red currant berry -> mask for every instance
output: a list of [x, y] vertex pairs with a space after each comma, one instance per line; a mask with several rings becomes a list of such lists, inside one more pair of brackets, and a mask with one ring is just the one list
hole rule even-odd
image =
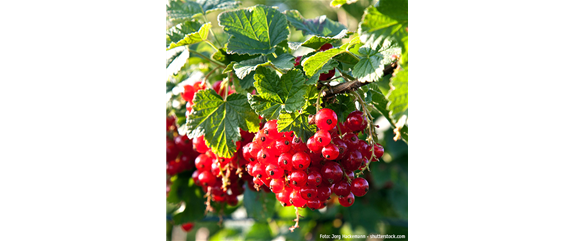
[[351, 192], [355, 195], [360, 197], [365, 196], [369, 189], [369, 184], [365, 178], [360, 177], [355, 179], [351, 182]]
[[349, 195], [345, 196], [340, 196], [338, 199], [340, 204], [345, 207], [349, 207], [354, 204], [355, 199], [355, 195], [354, 197], [353, 193], [349, 193]]
[[[307, 185], [311, 187], [315, 187], [319, 186], [322, 182], [322, 177], [319, 170], [309, 170], [307, 178]], [[310, 167], [309, 169], [311, 169]]]
[[185, 223], [181, 225], [182, 230], [186, 231], [184, 232], [189, 232], [192, 228], [193, 230], [194, 224], [195, 223], [188, 222], [190, 223]]
[[355, 171], [355, 170], [359, 169], [363, 161], [363, 157], [361, 153], [358, 150], [354, 149], [350, 150], [348, 155], [347, 158], [341, 161], [341, 164], [345, 170]]
[[384, 149], [380, 144], [376, 144], [375, 147], [375, 157], [378, 158], [373, 161], [378, 161], [378, 159], [382, 157], [384, 153]]
[[227, 195], [226, 197], [226, 201], [228, 205], [232, 206], [236, 206], [238, 203], [238, 199], [236, 195]]
[[329, 49], [333, 48], [333, 44], [332, 46], [330, 43], [326, 43], [320, 47], [319, 50], [321, 52], [325, 51]]
[[179, 153], [179, 148], [178, 150], [177, 146], [173, 140], [167, 139], [166, 144], [166, 162], [169, 161], [176, 159]]
[[255, 161], [256, 159], [252, 157], [250, 153], [250, 149], [253, 144], [252, 142], [251, 142], [246, 145], [242, 147], [242, 155], [245, 160], [251, 161]]
[[190, 85], [184, 85], [184, 90], [181, 94], [182, 98], [186, 101], [191, 102], [193, 99], [196, 91], [194, 87]]
[[190, 141], [186, 135], [181, 135], [176, 137], [175, 136], [174, 141], [175, 143], [181, 151], [186, 152], [192, 152], [193, 150], [193, 144], [191, 140]]
[[299, 56], [295, 58], [295, 64], [294, 65], [295, 67], [300, 65], [301, 63], [302, 56]]
[[193, 140], [193, 147], [197, 152], [202, 153], [206, 153], [209, 149], [205, 142], [204, 137], [205, 136], [198, 136], [200, 137], [195, 137]]
[[329, 73], [324, 73], [320, 74], [319, 79], [319, 81], [326, 81], [331, 79], [335, 74], [335, 69], [333, 69], [328, 72]]
[[280, 153], [285, 153], [290, 151], [291, 149], [291, 142], [285, 139], [281, 139], [283, 140], [278, 140], [275, 142], [275, 146]]
[[293, 190], [290, 195], [290, 203], [294, 205], [292, 206], [299, 207], [303, 207], [306, 205], [307, 201], [302, 196], [300, 192], [300, 190]]
[[367, 120], [361, 111], [352, 111], [348, 116], [346, 120], [346, 127], [352, 130], [353, 131], [360, 131], [366, 128], [367, 124]]
[[333, 144], [329, 143], [329, 144], [324, 147], [323, 146], [322, 153], [323, 157], [328, 160], [336, 160], [339, 155], [339, 149]]
[[216, 177], [209, 171], [203, 171], [198, 175], [199, 184], [203, 186], [213, 186], [216, 182]]
[[317, 199], [317, 188], [315, 187], [311, 187], [305, 186], [307, 187], [302, 187], [300, 190], [301, 196], [306, 200], [313, 200]]
[[293, 169], [298, 170], [302, 170], [308, 168], [311, 162], [310, 156], [307, 153], [303, 152], [298, 152], [293, 155], [292, 160]]
[[306, 144], [307, 148], [313, 152], [319, 153], [321, 151], [322, 147], [323, 146], [318, 145], [314, 137], [312, 137], [308, 139]]
[[357, 135], [352, 133], [349, 133], [344, 136], [344, 141], [346, 142], [348, 149], [356, 149], [359, 143], [359, 139], [360, 140]]
[[307, 207], [308, 207], [312, 210], [316, 210], [322, 208], [322, 204], [324, 204], [319, 200], [308, 200], [307, 203]]
[[261, 163], [256, 163], [252, 170], [252, 176], [253, 176], [257, 178], [261, 178], [265, 175], [265, 165]]
[[302, 187], [306, 185], [307, 179], [307, 175], [304, 171], [298, 170], [299, 171], [294, 171], [289, 174], [288, 179], [290, 184], [297, 187]]
[[257, 156], [257, 160], [261, 163], [269, 163], [270, 158], [271, 160], [271, 156], [272, 156], [267, 148], [264, 148], [260, 150]]
[[285, 184], [285, 180], [282, 178], [278, 178], [280, 179], [272, 179], [270, 182], [270, 187], [269, 185], [270, 190], [274, 193], [279, 193], [284, 190]]
[[249, 152], [250, 154], [253, 158], [257, 159], [258, 154], [262, 148], [261, 146], [254, 142], [252, 142], [252, 144], [248, 147], [250, 148]]
[[285, 187], [282, 191], [276, 194], [276, 197], [277, 199], [283, 207], [290, 206], [292, 205], [290, 201], [290, 195], [293, 189], [291, 188]]
[[351, 191], [351, 185], [345, 180], [339, 181], [341, 182], [336, 183], [333, 189], [333, 191], [336, 195], [341, 196], [347, 196]]
[[343, 172], [341, 168], [337, 163], [331, 161], [327, 161], [321, 170], [321, 176], [323, 177], [323, 181], [326, 181], [325, 180], [330, 184], [336, 183], [337, 182], [341, 180], [343, 175]]
[[318, 200], [324, 201], [329, 200], [331, 195], [332, 191], [330, 187], [321, 185], [321, 186], [318, 187], [318, 191], [317, 196]]
[[346, 143], [339, 137], [337, 137], [332, 139], [333, 144], [337, 147], [339, 151], [339, 155], [338, 155], [337, 159], [340, 159], [338, 160], [345, 158], [345, 156], [347, 153], [347, 148], [348, 148]]
[[309, 150], [308, 149], [305, 143], [301, 141], [301, 139], [297, 137], [295, 137], [291, 142], [291, 151], [294, 152], [303, 152], [307, 150]]
[[330, 143], [331, 141], [331, 136], [329, 132], [325, 130], [318, 130], [315, 134], [313, 138], [314, 138], [317, 145], [323, 147]]
[[278, 161], [278, 163], [279, 167], [283, 169], [288, 171], [292, 170], [292, 155], [288, 153], [283, 153], [279, 156]]
[[329, 131], [335, 128], [338, 122], [336, 121], [338, 121], [336, 113], [332, 110], [327, 108], [322, 108], [315, 116], [315, 122], [317, 126], [319, 129]]
[[203, 171], [207, 171], [211, 169], [211, 166], [213, 162], [213, 159], [204, 154], [200, 154], [195, 158], [194, 163], [197, 170]]
[[176, 127], [175, 126], [175, 124], [176, 120], [174, 116], [168, 116], [166, 119], [166, 123], [167, 127], [166, 131], [169, 131], [172, 126]]
[[255, 135], [255, 143], [263, 148], [265, 148], [269, 146], [273, 143], [274, 143], [270, 137], [264, 134], [264, 132], [260, 131]]
[[266, 168], [266, 172], [269, 177], [273, 179], [278, 179], [283, 177], [284, 175], [284, 170], [280, 168], [275, 164], [269, 164]]

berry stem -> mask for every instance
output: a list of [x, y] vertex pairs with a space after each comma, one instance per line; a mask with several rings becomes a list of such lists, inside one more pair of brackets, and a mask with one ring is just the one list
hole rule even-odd
[[357, 173], [357, 177], [358, 177], [363, 174], [365, 170], [371, 171], [369, 167], [371, 163], [374, 156], [375, 147], [374, 135], [375, 137], [374, 131], [375, 133], [374, 126], [374, 119], [370, 113], [369, 112], [367, 106], [359, 94], [353, 90], [350, 92], [355, 96], [357, 100], [360, 104], [363, 109], [363, 114], [367, 116], [368, 122], [367, 121], [368, 135], [369, 135], [367, 139], [368, 142], [371, 147], [371, 156], [368, 161], [364, 168], [361, 168], [359, 173]]
[[209, 212], [214, 212], [214, 210], [210, 203], [212, 194], [212, 190], [211, 187], [208, 187], [208, 190], [204, 197], [207, 197], [207, 199], [205, 203], [206, 205], [205, 214], [207, 214]]
[[[215, 68], [209, 72], [208, 72], [207, 76], [206, 74], [202, 82], [202, 85], [206, 85], [208, 84], [207, 80], [209, 76], [215, 72], [215, 70], [216, 70], [220, 67], [217, 67]], [[211, 85], [207, 86], [210, 88], [211, 88]]]
[[299, 212], [297, 207], [295, 207], [296, 213], [296, 219], [292, 220], [296, 222], [294, 226], [293, 226], [288, 229], [292, 232], [295, 232], [293, 231], [297, 228], [299, 228], [298, 222], [299, 224], [299, 218], [303, 216], [301, 216], [300, 217]]

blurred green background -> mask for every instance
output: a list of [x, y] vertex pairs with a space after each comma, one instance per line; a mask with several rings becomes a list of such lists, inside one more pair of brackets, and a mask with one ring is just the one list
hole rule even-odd
[[[356, 198], [355, 204], [349, 208], [341, 207], [335, 197], [325, 210], [316, 210], [304, 209], [299, 213], [303, 216], [299, 223], [300, 227], [292, 233], [288, 228], [294, 224], [295, 212], [294, 207], [281, 207], [273, 193], [254, 192], [247, 188], [237, 207], [226, 209], [222, 224], [218, 225], [219, 217], [210, 213], [199, 222], [195, 222], [194, 228], [188, 233], [183, 232], [179, 225], [172, 225], [173, 216], [180, 207], [167, 203], [167, 240], [177, 241], [182, 240], [331, 240], [332, 238], [324, 239], [319, 235], [365, 235], [374, 234], [405, 235], [407, 241], [408, 221], [408, 145], [402, 141], [395, 142], [393, 138], [394, 134], [387, 120], [375, 111], [371, 114], [377, 119], [379, 140], [386, 150], [382, 161], [370, 165], [371, 172], [364, 177], [369, 181], [370, 189], [366, 196]], [[278, 7], [280, 11], [296, 9], [307, 19], [325, 15], [330, 19], [341, 22], [351, 31], [356, 31], [364, 9], [375, 2], [363, 0], [337, 8], [330, 7], [330, 0], [310, 1], [288, 0], [259, 0], [257, 1], [242, 1], [241, 7], [247, 7], [259, 4]], [[304, 41], [304, 36], [292, 27], [290, 41]], [[217, 23], [218, 12], [206, 16], [213, 23]], [[221, 28], [216, 25], [213, 29], [216, 34], [221, 33]], [[203, 210], [204, 206], [194, 207]]]

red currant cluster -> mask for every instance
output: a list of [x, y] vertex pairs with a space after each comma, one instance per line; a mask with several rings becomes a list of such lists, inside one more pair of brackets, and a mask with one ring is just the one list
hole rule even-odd
[[365, 167], [370, 160], [378, 161], [385, 151], [381, 145], [370, 146], [364, 140], [360, 140], [356, 134], [367, 127], [367, 121], [362, 112], [354, 110], [343, 123], [338, 123], [337, 116], [333, 110], [324, 107], [315, 115], [310, 117], [312, 123], [317, 125], [318, 131], [304, 143], [291, 132], [277, 132], [277, 120], [269, 120], [255, 136], [254, 141], [245, 145], [242, 150], [243, 159], [250, 161], [246, 167], [248, 172], [253, 178], [253, 183], [258, 187], [267, 187], [275, 194], [277, 199], [283, 206], [308, 207], [312, 209], [319, 209], [325, 207], [332, 194], [336, 195], [341, 205], [347, 207], [353, 204], [356, 196], [363, 196], [369, 191], [369, 185], [366, 179], [359, 177], [355, 178], [355, 171]]
[[184, 171], [193, 169], [193, 160], [199, 155], [193, 148], [191, 140], [186, 136], [177, 134], [177, 126], [175, 122], [175, 118], [172, 116], [167, 117], [167, 127], [166, 148], [166, 154], [167, 174], [172, 176]]
[[[241, 158], [236, 154], [230, 158], [222, 158], [213, 153], [211, 149], [206, 144], [203, 136], [193, 138], [193, 148], [200, 153], [195, 160], [195, 166], [197, 170], [193, 172], [192, 177], [195, 183], [203, 188], [203, 191], [207, 193], [209, 199], [217, 202], [224, 203], [234, 206], [238, 204], [238, 195], [243, 194], [244, 190], [243, 185], [245, 181], [240, 176], [247, 176], [240, 166], [246, 165], [246, 161]], [[238, 151], [249, 140], [253, 138], [254, 134], [241, 130], [242, 139], [247, 141], [240, 141], [236, 142]]]

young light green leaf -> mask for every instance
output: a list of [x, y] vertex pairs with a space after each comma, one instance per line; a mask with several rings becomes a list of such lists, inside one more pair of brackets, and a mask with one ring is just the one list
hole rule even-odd
[[378, 81], [383, 75], [384, 67], [385, 69], [384, 62], [384, 56], [376, 51], [374, 55], [367, 55], [367, 57], [360, 60], [354, 67], [352, 73], [361, 83]]
[[326, 73], [327, 73], [332, 70], [336, 67], [338, 66], [338, 62], [335, 60], [331, 59], [317, 71], [314, 75], [310, 77], [306, 80], [305, 84], [310, 85], [312, 85], [317, 83], [321, 74]]
[[337, 22], [333, 21], [329, 19], [324, 15], [318, 17], [313, 19], [306, 19], [296, 10], [286, 10], [284, 13], [291, 24], [294, 27], [298, 30], [302, 30], [303, 34], [310, 35], [322, 36], [327, 37], [331, 37], [339, 35], [343, 31], [347, 31], [345, 26]]
[[259, 121], [258, 117], [249, 106], [246, 96], [238, 94], [229, 95], [225, 101], [213, 89], [198, 91], [193, 100], [193, 112], [188, 116], [187, 123], [187, 134], [190, 138], [204, 135], [207, 146], [211, 148], [214, 153], [221, 157], [231, 157], [236, 151], [236, 141], [241, 140], [240, 128], [250, 132], [256, 132], [259, 128]]
[[330, 4], [332, 8], [333, 7], [338, 8], [345, 4], [351, 4], [357, 2], [357, 0], [332, 0]]
[[338, 48], [334, 48], [327, 50], [323, 52], [319, 52], [308, 58], [303, 61], [302, 65], [304, 69], [306, 75], [309, 77], [313, 76], [319, 70], [333, 58], [338, 55], [346, 51], [347, 43]]
[[222, 26], [224, 31], [232, 35], [229, 41], [227, 48], [228, 53], [249, 54], [269, 54], [275, 52], [275, 46], [288, 38], [289, 34], [289, 29], [286, 17], [277, 10], [273, 8], [259, 5], [250, 8], [223, 12], [218, 17], [219, 25]]
[[322, 46], [327, 43], [332, 43], [340, 40], [349, 36], [350, 32], [349, 33], [346, 29], [344, 30], [343, 30], [338, 34], [332, 37], [328, 37], [320, 36], [313, 35], [300, 45], [314, 49], [318, 49]]
[[406, 39], [408, 35], [406, 29], [408, 26], [408, 20], [397, 20], [381, 13], [375, 7], [371, 6], [366, 9], [359, 27], [360, 38], [363, 43], [372, 49], [379, 50], [385, 40], [390, 38], [397, 42], [400, 46], [404, 48]]
[[254, 84], [259, 95], [254, 95], [248, 94], [248, 99], [251, 106], [258, 114], [269, 120], [278, 118], [282, 111], [290, 113], [301, 109], [305, 103], [304, 96], [306, 92], [305, 79], [303, 75], [299, 69], [294, 69], [289, 71], [280, 78], [275, 71], [267, 68], [257, 68], [254, 78], [255, 82]]
[[408, 116], [408, 69], [399, 71], [391, 80], [391, 89], [387, 96], [389, 102], [387, 106], [387, 110], [389, 111], [389, 115], [391, 119], [399, 128], [403, 126], [399, 124], [405, 124], [398, 121], [404, 116]]
[[284, 113], [280, 114], [277, 123], [277, 130], [280, 132], [284, 132], [293, 131], [297, 137], [299, 137], [304, 143], [312, 136], [313, 136], [316, 131], [316, 125], [309, 125], [308, 121], [308, 117], [309, 113], [304, 111], [302, 112]]
[[198, 43], [206, 40], [208, 36], [209, 32], [211, 28], [211, 23], [204, 23], [197, 31], [196, 29], [198, 25], [197, 22], [190, 21], [186, 21], [171, 28], [167, 33], [166, 39], [168, 46], [167, 51], [176, 47]]

